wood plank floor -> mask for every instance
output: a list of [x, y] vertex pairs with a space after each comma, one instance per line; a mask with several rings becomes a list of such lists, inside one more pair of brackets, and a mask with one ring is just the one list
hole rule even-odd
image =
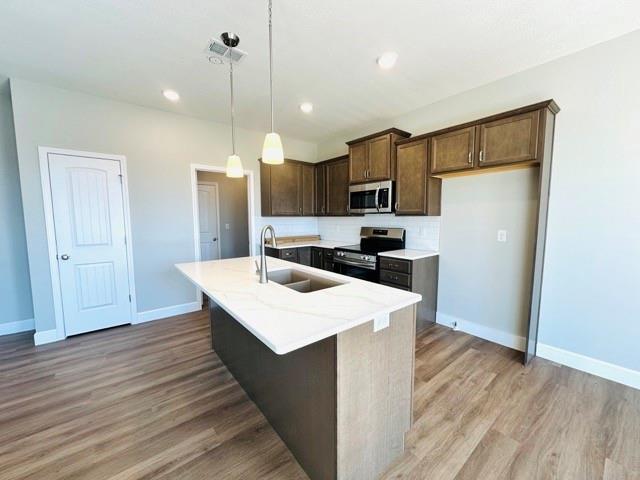
[[[307, 479], [285, 446], [210, 349], [207, 311], [139, 325], [123, 327], [70, 338], [65, 342], [34, 348], [31, 333], [0, 337], [0, 479]], [[640, 480], [640, 392], [539, 359], [525, 369], [514, 351], [434, 325], [418, 337], [416, 347], [415, 424], [408, 436], [406, 453], [391, 469], [384, 478], [441, 479], [575, 479]]]

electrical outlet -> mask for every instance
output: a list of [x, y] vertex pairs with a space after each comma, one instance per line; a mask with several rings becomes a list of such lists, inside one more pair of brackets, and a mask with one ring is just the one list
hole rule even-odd
[[507, 242], [507, 231], [505, 230], [498, 230], [497, 233], [497, 241], [500, 242]]

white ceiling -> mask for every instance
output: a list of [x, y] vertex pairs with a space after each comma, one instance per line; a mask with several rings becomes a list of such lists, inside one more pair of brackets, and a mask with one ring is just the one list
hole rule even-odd
[[[276, 130], [311, 142], [377, 119], [395, 116], [427, 104], [640, 28], [640, 5], [639, 1], [593, 0], [395, 0], [274, 0], [274, 21]], [[0, 75], [12, 75], [134, 103], [228, 123], [228, 67], [209, 64], [202, 52], [209, 38], [229, 29], [241, 35], [240, 47], [250, 55], [237, 67], [237, 126], [266, 130], [268, 126], [267, 0], [91, 0], [1, 0], [0, 5]], [[397, 50], [400, 59], [392, 71], [380, 71], [374, 60], [384, 50]], [[173, 88], [182, 95], [179, 104], [171, 104], [159, 94], [163, 88]], [[312, 115], [303, 115], [297, 108], [301, 101], [312, 101], [315, 107]]]

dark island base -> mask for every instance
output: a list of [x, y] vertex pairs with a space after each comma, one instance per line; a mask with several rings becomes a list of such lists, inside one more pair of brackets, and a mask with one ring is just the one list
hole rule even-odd
[[373, 333], [372, 321], [284, 355], [277, 355], [225, 311], [210, 299], [210, 311], [213, 349], [282, 439], [312, 480], [375, 479], [404, 451], [404, 435], [411, 425], [411, 402], [413, 386], [413, 347], [415, 339], [415, 306], [407, 307], [391, 314], [390, 327]]

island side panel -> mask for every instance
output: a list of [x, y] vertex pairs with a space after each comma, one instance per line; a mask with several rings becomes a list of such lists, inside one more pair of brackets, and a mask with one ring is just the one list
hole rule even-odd
[[284, 355], [277, 355], [212, 300], [210, 298], [210, 311], [212, 342], [214, 350], [254, 403], [258, 406], [273, 428], [280, 436], [312, 480], [332, 480], [336, 478], [336, 337], [334, 336]]
[[404, 437], [412, 422], [412, 400], [413, 392], [416, 310], [415, 304], [392, 313], [389, 328], [373, 332], [373, 321], [337, 335], [337, 449], [337, 471], [339, 480], [359, 480], [379, 478], [404, 451]]

